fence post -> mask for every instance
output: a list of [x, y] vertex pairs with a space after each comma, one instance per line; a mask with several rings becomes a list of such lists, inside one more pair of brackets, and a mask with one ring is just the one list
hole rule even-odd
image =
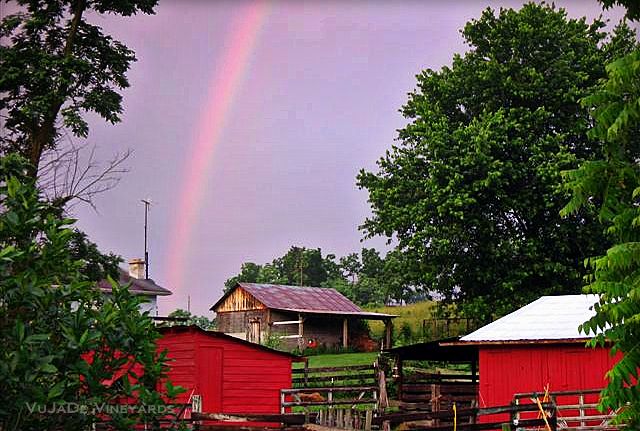
[[372, 423], [373, 411], [371, 410], [366, 410], [365, 421], [365, 431], [371, 431]]
[[580, 422], [580, 426], [583, 427], [585, 426], [585, 423], [583, 419], [585, 415], [584, 404], [584, 395], [582, 392], [579, 396], [579, 414], [581, 419]]
[[304, 362], [304, 386], [305, 388], [308, 387], [308, 358], [306, 358]]
[[[440, 393], [441, 393], [439, 384], [432, 384], [431, 387], [431, 404], [432, 412], [439, 412], [440, 410]], [[434, 419], [434, 426], [436, 426], [440, 425], [440, 420], [438, 419]]]
[[384, 370], [380, 369], [378, 370], [379, 392], [379, 403], [378, 408], [379, 412], [383, 413], [389, 405], [388, 397], [386, 387], [386, 381], [385, 374]]
[[[510, 428], [508, 429], [511, 429], [511, 426], [514, 425], [516, 420], [519, 419], [519, 414], [514, 411], [515, 409], [510, 412]], [[510, 404], [515, 407], [516, 406], [519, 404], [519, 398], [516, 398], [514, 402], [513, 400]]]
[[552, 411], [552, 415], [548, 420], [548, 422], [551, 428], [551, 431], [557, 431], [557, 423], [558, 411], [557, 406], [554, 402], [554, 407]]

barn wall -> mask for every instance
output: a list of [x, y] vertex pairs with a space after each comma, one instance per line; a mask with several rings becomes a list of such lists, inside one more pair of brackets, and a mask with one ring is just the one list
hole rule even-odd
[[[548, 383], [550, 391], [556, 391], [603, 388], [606, 384], [605, 374], [615, 363], [615, 359], [611, 357], [607, 348], [586, 348], [580, 343], [575, 344], [518, 346], [509, 345], [480, 347], [479, 356], [479, 372], [480, 376], [479, 399], [481, 407], [497, 406], [510, 404], [515, 393], [530, 392], [543, 392]], [[507, 415], [482, 416], [483, 423], [495, 420], [508, 420]]]
[[209, 337], [203, 334], [199, 344], [202, 346], [223, 347], [222, 404], [222, 413], [280, 413], [280, 389], [291, 387], [291, 358], [259, 349], [231, 340], [222, 339]]
[[179, 395], [176, 401], [178, 403], [186, 403], [193, 388], [198, 391], [196, 379], [197, 374], [196, 369], [196, 363], [195, 334], [191, 332], [185, 333], [165, 333], [157, 342], [157, 349], [159, 352], [166, 349], [168, 352], [167, 357], [170, 359], [168, 376], [172, 384], [181, 386], [187, 390]]
[[[342, 334], [343, 322], [342, 318], [318, 317], [313, 317], [308, 315], [304, 317], [303, 330], [303, 342], [305, 346], [311, 338], [316, 341], [318, 345], [323, 345], [327, 347], [338, 347], [342, 346]], [[282, 336], [298, 334], [298, 324], [292, 324], [290, 325], [279, 325], [271, 326], [271, 333]], [[271, 310], [271, 322], [284, 321], [293, 321], [298, 320], [298, 314]], [[289, 339], [282, 339], [281, 346], [287, 349], [292, 350], [298, 346], [298, 339], [293, 338]]]
[[[288, 312], [273, 310], [262, 309], [257, 310], [218, 312], [216, 316], [218, 331], [244, 339], [246, 335], [248, 322], [255, 319], [260, 319], [261, 341], [267, 340], [268, 334], [282, 336], [297, 335], [299, 330], [298, 324], [276, 325], [269, 325], [273, 322], [290, 321], [296, 321], [300, 318], [297, 312]], [[343, 317], [334, 317], [305, 315], [303, 325], [304, 339], [302, 340], [305, 346], [311, 340], [315, 340], [318, 346], [322, 345], [329, 348], [338, 348], [342, 346]], [[356, 320], [349, 318], [349, 340], [350, 344], [363, 335], [362, 330], [356, 330]], [[298, 338], [286, 338], [281, 340], [279, 348], [292, 350], [298, 347]]]
[[266, 322], [267, 314], [267, 310], [261, 309], [259, 310], [238, 311], [226, 312], [218, 312], [216, 316], [217, 330], [228, 334], [232, 334], [235, 336], [242, 335], [243, 339], [247, 329], [247, 321], [259, 318], [262, 322]]
[[[279, 353], [267, 351], [238, 341], [195, 331], [166, 332], [158, 342], [158, 350], [168, 349], [168, 358], [176, 359], [170, 363], [169, 377], [173, 383], [184, 387], [187, 391], [179, 396], [177, 403], [187, 402], [190, 393], [200, 394], [203, 398], [203, 406], [212, 405], [219, 405], [219, 413], [280, 413], [280, 389], [291, 387], [291, 358]], [[214, 364], [207, 363], [206, 358], [216, 358], [222, 363]], [[221, 371], [213, 373], [206, 371], [214, 368]], [[205, 381], [205, 376], [209, 376], [209, 381]]]
[[259, 309], [265, 309], [266, 307], [252, 295], [241, 288], [235, 288], [223, 302], [216, 307], [215, 312], [243, 311]]

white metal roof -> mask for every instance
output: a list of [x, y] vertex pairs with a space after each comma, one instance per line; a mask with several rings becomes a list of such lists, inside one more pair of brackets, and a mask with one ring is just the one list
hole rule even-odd
[[564, 295], [562, 296], [545, 296], [461, 338], [461, 341], [476, 342], [489, 342], [512, 341], [583, 339], [591, 338], [578, 331], [578, 326], [594, 316], [593, 306], [598, 300], [598, 295]]

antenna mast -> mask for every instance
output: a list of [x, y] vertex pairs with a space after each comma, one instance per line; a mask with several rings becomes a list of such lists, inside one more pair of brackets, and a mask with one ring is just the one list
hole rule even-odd
[[144, 229], [144, 249], [145, 271], [145, 279], [149, 279], [149, 265], [148, 242], [148, 214], [149, 208], [151, 204], [151, 199], [142, 199], [141, 201], [145, 206]]

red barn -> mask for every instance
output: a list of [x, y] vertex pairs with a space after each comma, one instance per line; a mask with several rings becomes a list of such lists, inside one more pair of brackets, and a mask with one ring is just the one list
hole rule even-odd
[[[479, 348], [479, 388], [478, 401], [481, 407], [497, 406], [510, 404], [516, 393], [544, 393], [546, 386], [552, 392], [603, 388], [606, 384], [605, 374], [615, 363], [617, 359], [611, 356], [609, 348], [588, 348], [584, 346], [588, 337], [578, 331], [578, 326], [594, 315], [592, 307], [597, 301], [597, 295], [567, 295], [563, 296], [545, 296], [510, 314], [460, 339], [460, 344], [475, 345]], [[504, 417], [483, 417], [484, 422]]]
[[171, 359], [169, 377], [174, 385], [180, 385], [187, 390], [175, 402], [188, 403], [191, 395], [201, 395], [202, 411], [208, 413], [280, 413], [280, 389], [291, 387], [291, 374], [292, 362], [302, 359], [294, 355], [249, 342], [218, 332], [206, 331], [194, 326], [181, 326], [161, 329], [162, 337], [157, 343], [159, 350], [167, 349], [169, 358]]

